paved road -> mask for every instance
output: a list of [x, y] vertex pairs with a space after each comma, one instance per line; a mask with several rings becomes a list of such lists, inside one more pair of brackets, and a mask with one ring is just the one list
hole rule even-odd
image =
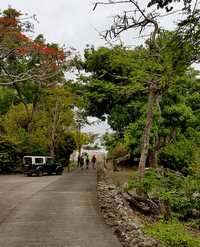
[[53, 247], [51, 246], [61, 247], [120, 247], [121, 246], [111, 232], [111, 231], [104, 223], [98, 212], [96, 203], [96, 172], [91, 170], [89, 171], [83, 171], [77, 170], [77, 171], [61, 176], [25, 177], [20, 175], [12, 176], [0, 176], [0, 247]]

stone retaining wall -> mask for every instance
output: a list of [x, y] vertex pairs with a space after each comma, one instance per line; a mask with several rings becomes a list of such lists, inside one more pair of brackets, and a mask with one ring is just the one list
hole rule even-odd
[[106, 223], [112, 227], [113, 231], [117, 236], [122, 244], [123, 247], [163, 247], [160, 242], [152, 238], [145, 235], [140, 229], [139, 224], [135, 224], [135, 218], [132, 210], [127, 203], [120, 191], [104, 173], [103, 169], [98, 169], [98, 177], [97, 192], [100, 210], [104, 218]]

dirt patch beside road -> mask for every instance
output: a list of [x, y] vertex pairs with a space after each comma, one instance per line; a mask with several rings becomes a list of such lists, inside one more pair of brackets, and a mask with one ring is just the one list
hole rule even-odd
[[137, 171], [137, 167], [131, 166], [133, 167], [125, 167], [121, 166], [119, 167], [119, 171], [113, 171], [113, 166], [112, 161], [108, 161], [106, 164], [106, 174], [110, 177], [112, 178], [112, 182], [118, 187], [123, 188], [125, 184], [127, 184], [128, 181], [133, 174], [133, 173]]

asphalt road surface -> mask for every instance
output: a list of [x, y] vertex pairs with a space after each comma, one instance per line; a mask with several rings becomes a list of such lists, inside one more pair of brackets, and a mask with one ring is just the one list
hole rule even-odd
[[50, 247], [54, 246], [59, 247], [119, 247], [121, 246], [116, 238], [105, 224], [101, 216], [98, 212], [96, 197], [96, 171], [91, 170], [87, 171], [76, 170], [75, 172], [70, 173], [59, 176], [27, 177], [20, 175], [0, 176], [0, 247], [27, 247], [31, 246], [44, 247]]

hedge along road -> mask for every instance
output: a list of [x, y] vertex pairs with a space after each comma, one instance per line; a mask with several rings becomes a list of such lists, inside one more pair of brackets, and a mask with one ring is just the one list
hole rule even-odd
[[60, 247], [119, 247], [121, 246], [109, 228], [105, 224], [101, 216], [98, 211], [96, 196], [96, 170], [76, 170], [76, 171], [59, 176], [27, 177], [20, 175], [0, 176], [0, 247], [27, 247], [31, 246], [49, 247], [53, 246]]

